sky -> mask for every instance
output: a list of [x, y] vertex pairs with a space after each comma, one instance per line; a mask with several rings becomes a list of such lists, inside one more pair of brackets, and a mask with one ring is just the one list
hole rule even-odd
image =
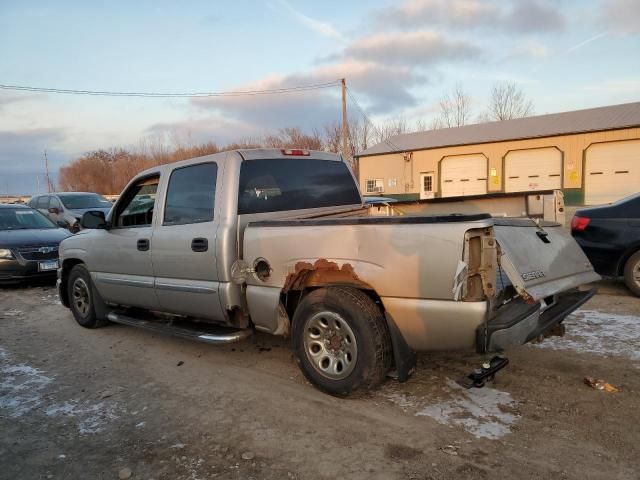
[[[485, 111], [492, 86], [497, 82], [515, 82], [533, 102], [536, 114], [548, 113], [640, 101], [640, 0], [374, 0], [345, 2], [335, 0], [173, 1], [101, 2], [0, 0], [0, 84], [84, 90], [160, 92], [221, 92], [279, 88], [330, 82], [344, 77], [353, 96], [375, 123], [402, 116], [410, 122], [431, 120], [437, 113], [439, 97], [459, 84], [471, 95], [474, 117]], [[145, 141], [215, 142], [221, 144], [258, 136], [294, 125], [310, 130], [340, 120], [340, 91], [337, 87], [282, 95], [199, 98], [151, 98], [80, 96], [0, 90], [0, 194], [31, 194], [44, 189], [44, 150], [54, 179], [59, 167], [83, 153], [100, 148], [135, 147]], [[357, 117], [362, 114], [348, 102], [349, 115]]]

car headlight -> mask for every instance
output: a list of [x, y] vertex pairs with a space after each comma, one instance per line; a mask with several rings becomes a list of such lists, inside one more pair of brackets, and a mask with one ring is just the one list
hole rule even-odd
[[12, 252], [8, 249], [4, 249], [0, 248], [0, 259], [13, 259], [15, 258]]

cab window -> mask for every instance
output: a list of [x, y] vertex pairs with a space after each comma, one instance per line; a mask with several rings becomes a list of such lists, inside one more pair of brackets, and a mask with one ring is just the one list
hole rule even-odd
[[303, 159], [283, 159], [247, 160], [242, 163], [239, 183], [238, 214], [250, 214], [357, 204], [361, 203], [360, 195], [353, 177], [345, 163], [340, 161]]
[[140, 180], [130, 187], [123, 195], [122, 200], [118, 205], [114, 216], [113, 227], [142, 227], [152, 225], [153, 214], [160, 175], [154, 175]]
[[175, 169], [172, 173], [168, 184], [164, 214], [163, 225], [179, 225], [208, 222], [214, 219], [214, 208], [217, 174], [217, 163], [205, 163]]

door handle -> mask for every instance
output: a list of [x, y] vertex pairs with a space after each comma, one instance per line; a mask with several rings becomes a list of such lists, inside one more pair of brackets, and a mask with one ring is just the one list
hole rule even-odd
[[139, 239], [137, 242], [137, 249], [140, 251], [148, 251], [150, 246], [150, 243], [148, 239]]
[[192, 251], [197, 252], [206, 252], [208, 249], [208, 239], [200, 237], [196, 238], [194, 238], [191, 243], [191, 247]]

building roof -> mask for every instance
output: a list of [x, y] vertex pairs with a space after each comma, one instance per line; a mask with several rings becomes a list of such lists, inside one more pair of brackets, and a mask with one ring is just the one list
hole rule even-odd
[[361, 152], [357, 156], [363, 156], [455, 146], [545, 137], [635, 127], [640, 127], [640, 102], [631, 103], [573, 111], [542, 115], [516, 119], [484, 123], [393, 136], [386, 142], [380, 143]]

